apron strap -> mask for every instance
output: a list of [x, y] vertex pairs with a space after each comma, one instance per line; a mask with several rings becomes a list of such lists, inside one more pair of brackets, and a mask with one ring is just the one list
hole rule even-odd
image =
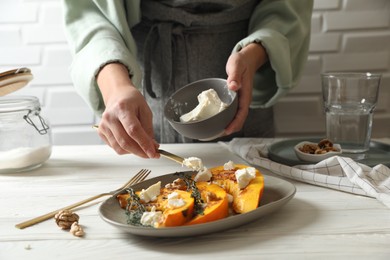
[[[156, 63], [161, 69], [163, 73], [166, 77], [163, 84], [171, 84], [172, 74], [172, 51], [171, 47], [172, 37], [172, 23], [167, 23], [155, 23], [151, 26], [146, 38], [144, 45], [143, 57], [144, 63], [144, 87], [147, 93], [153, 98], [158, 98], [152, 87], [152, 62], [153, 58]], [[156, 57], [152, 57], [153, 50], [159, 47], [163, 50], [162, 54]], [[159, 36], [163, 35], [163, 37]]]

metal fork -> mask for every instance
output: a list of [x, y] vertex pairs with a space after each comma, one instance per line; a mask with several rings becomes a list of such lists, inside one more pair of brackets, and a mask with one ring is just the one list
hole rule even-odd
[[149, 175], [151, 171], [147, 169], [143, 169], [140, 171], [127, 182], [124, 185], [117, 189], [112, 191], [99, 194], [83, 200], [81, 201], [54, 211], [48, 213], [32, 219], [15, 225], [16, 228], [23, 229], [25, 228], [44, 221], [48, 219], [53, 218], [59, 211], [64, 210], [70, 210], [87, 203], [102, 197], [104, 196], [113, 195], [118, 192], [124, 189], [129, 187], [134, 184], [138, 183], [142, 181]]

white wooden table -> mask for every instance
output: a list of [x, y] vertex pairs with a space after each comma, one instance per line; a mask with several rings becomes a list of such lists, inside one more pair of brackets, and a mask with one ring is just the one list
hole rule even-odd
[[[290, 181], [296, 185], [297, 193], [289, 203], [276, 212], [246, 225], [219, 233], [190, 238], [151, 238], [139, 237], [124, 233], [103, 221], [98, 214], [98, 202], [76, 211], [80, 216], [80, 224], [84, 227], [86, 234], [83, 238], [74, 237], [69, 232], [60, 230], [52, 219], [22, 230], [15, 228], [15, 224], [67, 205], [101, 192], [117, 188], [141, 168], [148, 168], [152, 170], [151, 177], [182, 170], [181, 166], [164, 158], [156, 160], [148, 160], [129, 155], [119, 156], [106, 146], [54, 146], [51, 158], [39, 169], [23, 173], [0, 175], [0, 259], [128, 259], [144, 259], [148, 258], [171, 259], [303, 259], [335, 259], [390, 259], [390, 210], [374, 199], [354, 195], [316, 186]], [[221, 165], [229, 160], [239, 163], [243, 161], [218, 144], [167, 144], [160, 147], [184, 157], [195, 156], [202, 158], [206, 165], [211, 166]], [[263, 169], [263, 174], [274, 175]]]

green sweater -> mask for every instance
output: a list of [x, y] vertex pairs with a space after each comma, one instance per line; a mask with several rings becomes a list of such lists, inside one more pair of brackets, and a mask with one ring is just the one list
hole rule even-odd
[[[74, 56], [71, 72], [72, 79], [78, 92], [99, 116], [105, 109], [100, 91], [97, 86], [95, 77], [101, 67], [112, 61], [119, 61], [127, 66], [133, 83], [141, 89], [142, 72], [136, 57], [136, 45], [130, 29], [141, 20], [140, 0], [128, 0], [125, 5], [123, 0], [84, 0], [80, 1], [68, 0], [63, 0], [66, 34]], [[271, 106], [297, 84], [304, 68], [307, 58], [310, 39], [310, 24], [313, 4], [313, 0], [261, 0], [255, 8], [250, 20], [248, 36], [237, 43], [232, 51], [236, 52], [252, 42], [259, 42], [264, 46], [269, 57], [269, 63], [265, 64], [255, 75], [253, 93], [253, 100], [251, 106], [255, 108]]]

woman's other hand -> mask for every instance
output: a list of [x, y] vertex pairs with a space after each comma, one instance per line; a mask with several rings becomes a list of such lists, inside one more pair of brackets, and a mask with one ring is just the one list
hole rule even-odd
[[225, 130], [225, 134], [228, 135], [241, 130], [247, 117], [252, 98], [253, 81], [255, 73], [268, 59], [267, 53], [262, 45], [257, 43], [251, 43], [237, 52], [230, 55], [226, 65], [226, 71], [228, 76], [227, 80], [228, 88], [237, 92], [239, 101], [238, 102], [238, 109], [235, 117]]

